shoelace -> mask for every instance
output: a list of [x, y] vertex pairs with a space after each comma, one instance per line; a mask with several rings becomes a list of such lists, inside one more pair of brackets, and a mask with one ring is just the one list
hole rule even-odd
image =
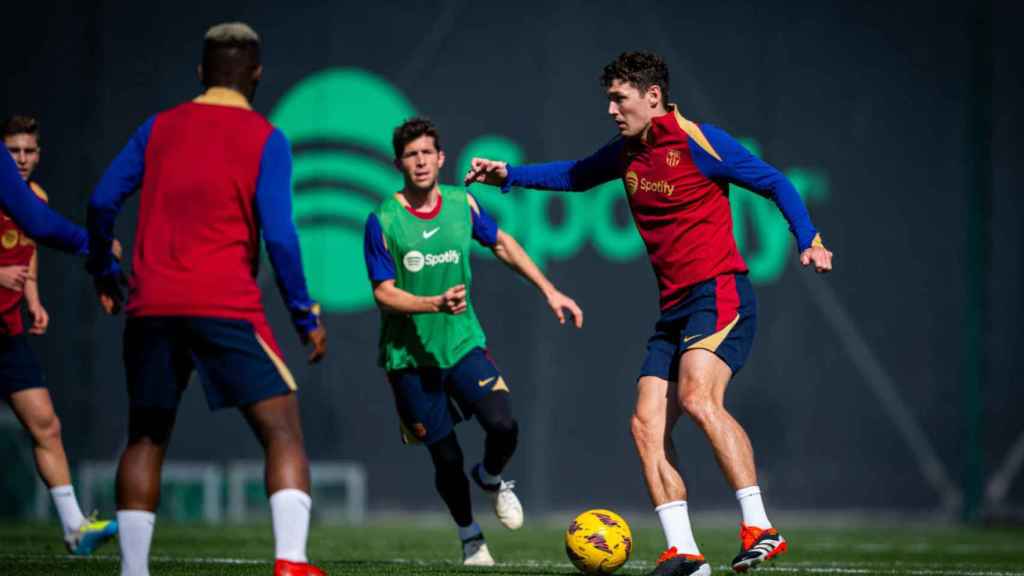
[[499, 492], [504, 492], [513, 490], [516, 484], [516, 480], [511, 480], [507, 481], [502, 481], [499, 487]]

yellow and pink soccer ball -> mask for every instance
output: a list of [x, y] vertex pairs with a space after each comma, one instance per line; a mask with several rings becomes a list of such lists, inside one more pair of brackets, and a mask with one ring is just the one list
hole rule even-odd
[[622, 566], [629, 558], [633, 543], [631, 531], [625, 520], [617, 514], [608, 510], [596, 509], [581, 513], [570, 524], [565, 535], [565, 546], [568, 557], [579, 571], [587, 575], [610, 574]]

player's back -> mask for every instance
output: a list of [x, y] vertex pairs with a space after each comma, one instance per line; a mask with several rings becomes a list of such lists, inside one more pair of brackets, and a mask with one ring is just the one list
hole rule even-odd
[[133, 287], [127, 310], [133, 316], [172, 315], [243, 317], [262, 310], [256, 275], [259, 253], [259, 222], [254, 205], [264, 146], [274, 127], [256, 112], [243, 108], [213, 104], [190, 102], [156, 115], [145, 150], [145, 168], [141, 186], [139, 216], [133, 258]]

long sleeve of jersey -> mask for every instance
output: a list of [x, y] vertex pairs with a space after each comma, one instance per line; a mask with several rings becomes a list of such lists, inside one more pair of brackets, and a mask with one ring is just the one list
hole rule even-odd
[[293, 219], [291, 186], [292, 160], [289, 143], [281, 130], [274, 129], [264, 146], [256, 192], [256, 207], [263, 238], [278, 288], [290, 313], [294, 325], [300, 334], [306, 334], [317, 328], [319, 321], [314, 304], [309, 295], [303, 269], [297, 231]]
[[721, 159], [717, 159], [702, 147], [691, 142], [690, 150], [698, 168], [707, 178], [727, 181], [744, 187], [774, 201], [787, 221], [801, 251], [811, 246], [817, 234], [805, 205], [792, 183], [777, 169], [751, 153], [735, 139], [723, 130], [713, 125], [701, 124], [701, 130]]
[[617, 137], [593, 154], [580, 160], [516, 166], [508, 166], [508, 178], [501, 188], [502, 192], [508, 192], [511, 187], [519, 187], [559, 191], [584, 191], [606, 182], [619, 178], [622, 174], [623, 148], [625, 142], [621, 137]]
[[44, 245], [77, 255], [85, 255], [88, 250], [88, 239], [85, 229], [73, 224], [46, 206], [30, 189], [21, 177], [13, 160], [9, 154], [3, 153], [0, 162], [0, 207], [29, 237]]
[[118, 215], [125, 201], [135, 194], [141, 184], [145, 168], [145, 153], [155, 117], [150, 117], [136, 131], [126, 145], [108, 167], [90, 198], [87, 216], [87, 224], [89, 236], [89, 257], [87, 268], [94, 275], [103, 276], [115, 273], [120, 267], [111, 255], [111, 246], [114, 236], [114, 226]]

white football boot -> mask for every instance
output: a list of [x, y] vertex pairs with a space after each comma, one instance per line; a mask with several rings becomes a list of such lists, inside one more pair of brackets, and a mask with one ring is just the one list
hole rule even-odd
[[491, 555], [482, 534], [478, 536], [462, 542], [463, 548], [463, 565], [468, 566], [483, 566], [487, 567], [495, 565], [495, 561]]
[[485, 485], [481, 479], [480, 470], [482, 464], [478, 463], [472, 470], [471, 475], [478, 486], [491, 496], [494, 502], [494, 510], [499, 521], [507, 528], [513, 530], [521, 528], [524, 522], [524, 513], [522, 505], [514, 491], [515, 481], [502, 481], [497, 485]]

